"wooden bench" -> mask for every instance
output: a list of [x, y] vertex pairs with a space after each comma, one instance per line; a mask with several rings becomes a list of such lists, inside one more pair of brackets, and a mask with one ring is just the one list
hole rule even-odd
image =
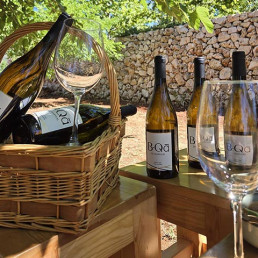
[[[120, 175], [139, 180], [156, 186], [158, 206], [158, 217], [162, 219], [177, 225], [177, 234], [178, 242], [163, 253], [163, 257], [190, 257], [188, 252], [192, 252], [193, 256], [197, 257], [203, 253], [208, 248], [210, 248], [216, 244], [233, 230], [233, 223], [232, 212], [230, 206], [230, 202], [225, 193], [213, 184], [213, 183], [201, 169], [195, 169], [188, 166], [186, 149], [180, 152], [180, 172], [177, 178], [162, 180], [153, 179], [147, 176], [146, 171], [145, 162], [140, 163], [130, 166], [125, 167], [120, 170]], [[207, 247], [206, 240], [203, 235], [207, 237]]]
[[151, 258], [156, 258], [160, 257], [160, 229], [157, 220], [156, 192], [155, 187], [139, 181], [133, 180], [128, 178], [120, 177], [120, 183], [113, 191], [104, 204], [99, 213], [92, 222], [87, 232], [79, 235], [75, 235], [32, 230], [0, 228], [0, 257], [60, 257], [75, 258], [79, 257], [86, 258], [103, 258], [107, 257], [118, 258], [131, 258], [135, 257], [142, 258], [146, 257]]
[[[201, 256], [203, 258], [217, 257], [222, 258], [234, 258], [234, 238], [233, 234], [230, 234], [217, 244], [214, 246]], [[258, 256], [258, 249], [248, 243], [244, 241], [244, 257], [247, 258], [257, 258]]]

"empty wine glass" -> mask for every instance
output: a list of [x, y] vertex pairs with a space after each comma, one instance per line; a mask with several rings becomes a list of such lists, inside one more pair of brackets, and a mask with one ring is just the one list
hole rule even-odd
[[[74, 120], [73, 125], [72, 134], [68, 145], [73, 146], [80, 145], [78, 138], [78, 114], [81, 98], [84, 93], [90, 91], [100, 80], [103, 74], [104, 67], [103, 52], [103, 42], [101, 26], [98, 22], [92, 20], [81, 18], [76, 19], [67, 19], [64, 24], [60, 33], [59, 36], [55, 52], [54, 63], [54, 67], [56, 76], [61, 85], [67, 90], [73, 93], [75, 100]], [[71, 25], [73, 21], [73, 26]]]
[[256, 104], [256, 95], [258, 92], [258, 82], [254, 81], [246, 81], [206, 81], [203, 86], [197, 122], [197, 143], [199, 158], [202, 167], [207, 174], [217, 186], [225, 190], [229, 195], [233, 209], [234, 225], [234, 253], [235, 257], [243, 257], [242, 213], [241, 203], [242, 199], [247, 193], [251, 193], [257, 188], [258, 184], [257, 153], [257, 127]]

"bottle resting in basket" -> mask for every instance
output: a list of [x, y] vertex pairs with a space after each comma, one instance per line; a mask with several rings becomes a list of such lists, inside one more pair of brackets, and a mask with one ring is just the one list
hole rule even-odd
[[[254, 110], [251, 101], [246, 84], [244, 83], [233, 85], [232, 91], [230, 96], [225, 114], [224, 122], [225, 154], [226, 158], [231, 166], [235, 166], [240, 169], [252, 166], [256, 155], [255, 144], [256, 140], [254, 135], [256, 130], [256, 118], [253, 114]], [[245, 51], [236, 51], [232, 53], [232, 80], [246, 80], [246, 74]], [[241, 110], [245, 110], [245, 113], [241, 112]]]
[[[67, 106], [44, 111], [36, 112], [32, 114], [27, 114], [21, 117], [18, 122], [12, 133], [14, 143], [23, 144], [38, 144], [51, 145], [68, 143], [71, 136], [74, 116], [74, 106]], [[79, 142], [82, 144], [93, 140], [103, 132], [108, 127], [108, 119], [111, 111], [110, 109], [87, 104], [81, 104], [79, 111], [79, 125], [78, 132]], [[121, 114], [122, 118], [136, 114], [137, 109], [134, 105], [121, 106]]]
[[66, 19], [71, 17], [65, 13], [62, 13], [46, 35], [36, 46], [24, 55], [13, 62], [4, 69], [0, 75], [0, 142], [3, 142], [10, 135], [12, 130], [14, 127], [17, 120], [20, 116], [25, 114], [39, 93], [42, 87], [51, 55], [56, 45], [59, 33], [65, 20]]
[[189, 166], [197, 168], [201, 168], [199, 160], [197, 151], [196, 130], [197, 113], [198, 113], [200, 98], [201, 94], [202, 86], [205, 80], [205, 61], [204, 57], [196, 57], [194, 60], [194, 88], [191, 100], [188, 107], [187, 112], [187, 131], [188, 153], [188, 160]]
[[168, 91], [166, 81], [166, 59], [162, 56], [155, 56], [155, 85], [153, 94], [146, 116], [146, 167], [148, 176], [161, 179], [170, 178], [177, 176], [179, 169], [178, 152], [177, 119]]

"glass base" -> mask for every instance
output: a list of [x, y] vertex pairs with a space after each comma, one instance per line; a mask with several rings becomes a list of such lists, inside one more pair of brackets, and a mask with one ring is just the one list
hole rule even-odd
[[71, 141], [71, 140], [65, 145], [68, 146], [81, 146], [82, 144], [80, 142], [76, 141]]

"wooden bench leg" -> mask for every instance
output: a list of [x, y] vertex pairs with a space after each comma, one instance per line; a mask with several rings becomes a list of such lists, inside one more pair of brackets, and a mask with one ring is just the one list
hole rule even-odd
[[109, 257], [110, 258], [133, 258], [135, 257], [134, 253], [135, 255], [135, 247], [133, 241], [132, 243], [125, 247], [121, 250], [119, 251], [115, 254]]
[[162, 258], [188, 258], [192, 257], [193, 251], [193, 245], [190, 241], [182, 239], [178, 239], [178, 241], [174, 244], [166, 249], [162, 251]]
[[177, 241], [179, 241], [181, 239], [187, 240], [193, 243], [193, 257], [198, 257], [207, 250], [206, 237], [199, 234], [195, 232], [191, 231], [179, 226], [177, 226]]
[[133, 234], [134, 242], [128, 245], [118, 252], [109, 258], [161, 258], [161, 248], [160, 225], [159, 220], [157, 217], [156, 196], [152, 196], [152, 197], [146, 200], [139, 205], [133, 208], [132, 213], [133, 211]]
[[207, 240], [207, 248], [209, 249], [219, 242], [224, 238], [230, 233], [233, 232], [233, 214], [231, 210], [227, 209], [219, 208], [207, 205], [205, 208], [206, 228], [207, 234], [206, 232]]
[[134, 229], [135, 257], [138, 258], [157, 258], [161, 257], [161, 246], [160, 227], [159, 220], [157, 220], [157, 207], [156, 196], [152, 196], [152, 197], [145, 201], [140, 205], [136, 206], [133, 210], [134, 216]]

